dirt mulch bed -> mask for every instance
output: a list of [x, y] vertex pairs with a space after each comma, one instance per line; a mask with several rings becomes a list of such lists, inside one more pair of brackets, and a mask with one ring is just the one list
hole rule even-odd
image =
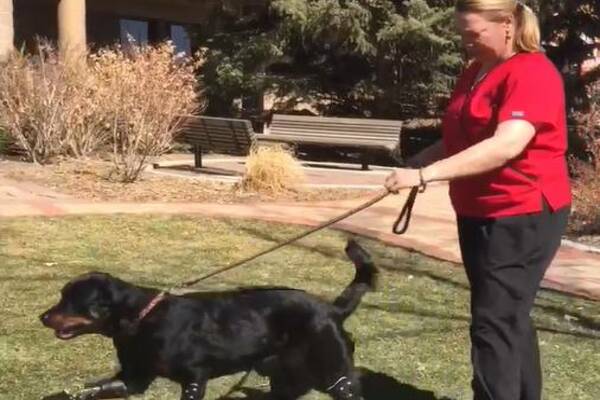
[[593, 247], [599, 250], [600, 250], [600, 235], [591, 235], [571, 236], [567, 235], [567, 239], [589, 246]]
[[597, 233], [597, 225], [590, 225], [587, 218], [578, 214], [577, 209], [570, 215], [569, 224], [565, 237], [568, 239], [582, 244], [600, 249], [600, 234]]
[[69, 160], [43, 166], [14, 160], [2, 160], [0, 164], [0, 174], [12, 179], [29, 181], [62, 193], [68, 194], [80, 199], [100, 201], [153, 202], [199, 202], [230, 203], [254, 201], [320, 201], [351, 199], [366, 195], [371, 192], [365, 190], [327, 189], [303, 189], [276, 195], [261, 194], [244, 192], [238, 189], [233, 184], [205, 180], [173, 177], [163, 177], [146, 174], [138, 182], [126, 184], [111, 181], [108, 179], [111, 163], [103, 160]]

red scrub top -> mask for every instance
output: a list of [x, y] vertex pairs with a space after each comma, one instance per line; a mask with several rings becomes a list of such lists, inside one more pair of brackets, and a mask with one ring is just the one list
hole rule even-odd
[[567, 147], [567, 133], [563, 81], [557, 69], [543, 53], [519, 53], [495, 67], [479, 82], [474, 81], [481, 65], [475, 62], [468, 66], [458, 81], [443, 120], [443, 139], [447, 156], [453, 155], [493, 135], [499, 123], [511, 119], [523, 119], [535, 126], [536, 134], [522, 153], [502, 167], [476, 176], [457, 179], [450, 182], [450, 195], [454, 209], [459, 216], [490, 218], [527, 214], [541, 211], [544, 198], [552, 211], [571, 204], [571, 193], [565, 154]]

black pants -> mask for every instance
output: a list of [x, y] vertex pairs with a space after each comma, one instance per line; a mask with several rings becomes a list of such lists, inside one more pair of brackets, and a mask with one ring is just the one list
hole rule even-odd
[[462, 256], [471, 288], [471, 353], [473, 368], [473, 388], [475, 400], [540, 400], [542, 383], [537, 335], [530, 314], [541, 281], [560, 244], [561, 237], [565, 229], [569, 213], [568, 207], [551, 213], [546, 205], [541, 213], [494, 219], [483, 219], [458, 216], [459, 238]]

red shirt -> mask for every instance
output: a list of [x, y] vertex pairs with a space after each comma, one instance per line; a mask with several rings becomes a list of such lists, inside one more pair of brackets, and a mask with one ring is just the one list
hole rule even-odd
[[499, 217], [532, 213], [541, 211], [544, 197], [552, 211], [571, 204], [571, 194], [565, 154], [567, 147], [567, 133], [563, 82], [559, 72], [543, 53], [519, 53], [495, 67], [478, 84], [474, 81], [480, 67], [478, 63], [471, 64], [463, 73], [456, 85], [443, 121], [443, 138], [447, 157], [453, 155], [493, 135], [499, 123], [511, 119], [528, 120], [535, 128], [536, 134], [522, 153], [502, 167], [479, 175], [450, 181], [450, 195], [455, 212], [461, 216], [484, 217]]

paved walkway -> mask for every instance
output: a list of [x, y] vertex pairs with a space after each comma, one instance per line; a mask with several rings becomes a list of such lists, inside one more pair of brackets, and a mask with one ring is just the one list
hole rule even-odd
[[[177, 214], [187, 213], [214, 216], [248, 218], [313, 226], [338, 215], [366, 201], [369, 197], [344, 201], [301, 203], [256, 203], [230, 205], [198, 203], [143, 203], [91, 202], [73, 198], [30, 183], [17, 182], [0, 176], [0, 217], [31, 216], [49, 216], [123, 213], [138, 214], [150, 213]], [[460, 263], [454, 215], [449, 203], [446, 185], [431, 185], [426, 192], [419, 196], [414, 209], [410, 228], [405, 235], [398, 236], [391, 233], [391, 227], [407, 194], [389, 197], [368, 209], [337, 224], [336, 228], [371, 237], [443, 260]], [[543, 286], [600, 300], [600, 255], [563, 245], [545, 277]], [[384, 170], [372, 171], [334, 171], [328, 173], [334, 182], [344, 182], [351, 186], [357, 181], [366, 186], [365, 177], [370, 174], [369, 184], [375, 185], [381, 182], [386, 173]], [[321, 181], [325, 186], [328, 182]]]

